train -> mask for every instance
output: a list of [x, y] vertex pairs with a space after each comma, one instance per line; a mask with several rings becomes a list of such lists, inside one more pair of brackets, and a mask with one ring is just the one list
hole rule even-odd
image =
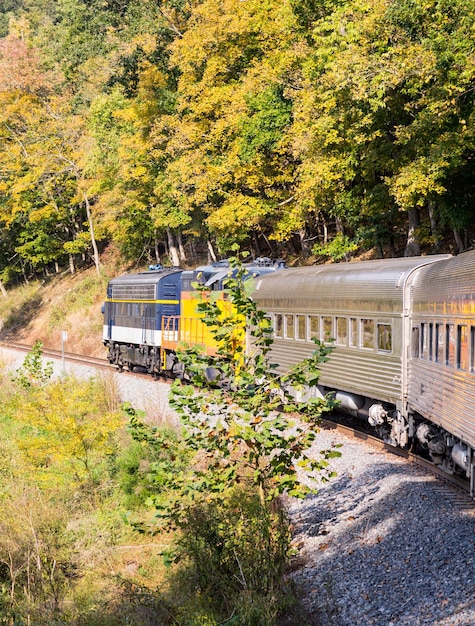
[[[371, 260], [290, 268], [264, 263], [249, 267], [249, 276], [253, 278], [253, 299], [272, 321], [273, 342], [269, 357], [283, 371], [313, 353], [314, 338], [333, 346], [329, 360], [321, 365], [319, 385], [305, 391], [308, 396], [322, 396], [333, 393], [342, 411], [368, 422], [383, 439], [392, 445], [421, 452], [448, 473], [463, 476], [469, 482], [471, 495], [475, 497], [475, 250], [456, 255], [437, 255]], [[116, 278], [109, 283], [104, 320], [104, 342], [109, 351], [109, 359], [120, 367], [142, 365], [150, 371], [180, 371], [175, 351], [180, 340], [202, 343], [211, 355], [216, 349], [210, 338], [192, 330], [192, 325], [201, 326], [191, 285], [197, 277], [211, 288], [222, 290], [230, 268], [225, 262], [222, 267], [206, 267], [191, 271], [173, 269]], [[164, 287], [170, 283], [176, 286], [168, 293]], [[149, 329], [152, 312], [154, 328]], [[150, 291], [139, 291], [147, 285]]]
[[[214, 355], [218, 347], [211, 334], [202, 322], [196, 308], [198, 302], [195, 283], [200, 283], [218, 295], [223, 293], [225, 281], [236, 271], [227, 259], [186, 271], [180, 267], [165, 268], [160, 265], [151, 265], [148, 271], [118, 276], [109, 281], [104, 306], [103, 342], [107, 349], [108, 360], [120, 369], [127, 367], [130, 371], [139, 366], [156, 377], [164, 375], [173, 377], [181, 374], [181, 367], [176, 351], [178, 344], [183, 343], [203, 346], [208, 354]], [[273, 261], [265, 256], [243, 264], [245, 279], [255, 278], [281, 269], [284, 265], [282, 260]], [[219, 300], [224, 311], [231, 306], [222, 296]]]

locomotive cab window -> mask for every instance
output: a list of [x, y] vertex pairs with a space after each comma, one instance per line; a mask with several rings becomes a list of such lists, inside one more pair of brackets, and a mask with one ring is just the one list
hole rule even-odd
[[390, 324], [377, 323], [377, 334], [378, 350], [386, 352], [392, 352], [392, 329]]

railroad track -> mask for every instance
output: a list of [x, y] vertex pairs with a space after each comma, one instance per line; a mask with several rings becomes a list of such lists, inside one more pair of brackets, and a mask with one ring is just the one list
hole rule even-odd
[[467, 510], [471, 511], [475, 516], [475, 509], [473, 501], [468, 495], [470, 490], [469, 480], [465, 480], [458, 476], [448, 474], [428, 460], [406, 450], [392, 446], [381, 439], [377, 437], [347, 425], [341, 424], [336, 421], [325, 419], [322, 423], [322, 428], [329, 429], [333, 429], [343, 433], [349, 437], [361, 440], [380, 451], [384, 451], [406, 459], [409, 463], [413, 463], [429, 472], [437, 479], [441, 481], [441, 485], [450, 485], [452, 489], [452, 496], [453, 501], [463, 505], [465, 503]]
[[[126, 370], [119, 370], [116, 365], [110, 363], [107, 359], [74, 353], [47, 348], [43, 346], [42, 351], [43, 357], [58, 360], [64, 359], [65, 361], [78, 364], [111, 371], [124, 373], [139, 378], [145, 378], [152, 381], [152, 377], [145, 370], [138, 367], [135, 371]], [[4, 341], [0, 341], [0, 348], [8, 349], [26, 353], [30, 352], [34, 346], [16, 342]], [[159, 378], [161, 382], [169, 383], [172, 379], [164, 378]]]
[[[115, 369], [115, 367], [110, 364], [108, 360], [74, 353], [58, 350], [47, 348], [43, 346], [42, 349], [42, 355], [46, 358], [52, 358], [58, 360], [64, 359], [69, 362], [74, 362], [80, 364], [88, 365], [99, 368], [108, 369]], [[30, 352], [34, 346], [15, 342], [0, 341], [0, 347], [26, 353]]]
[[[379, 438], [361, 430], [355, 426], [350, 426], [326, 419], [321, 422], [324, 429], [333, 429], [343, 433], [349, 437], [361, 440], [379, 450], [404, 458], [409, 462], [423, 468], [439, 479], [463, 492], [463, 498], [466, 499], [466, 495], [469, 491], [469, 482], [457, 476], [448, 474], [429, 461], [401, 448], [394, 447]], [[66, 361], [108, 370], [119, 371], [117, 367], [104, 358], [93, 357], [42, 347], [42, 356], [59, 360], [64, 359]], [[27, 353], [31, 351], [32, 346], [15, 342], [0, 341], [0, 347]], [[148, 381], [152, 378], [144, 371], [136, 371], [132, 372], [126, 371], [127, 374], [140, 378], [145, 377]], [[467, 500], [468, 504], [475, 513], [472, 500]], [[169, 382], [168, 379], [159, 379], [163, 382]], [[457, 499], [457, 495], [454, 491], [454, 498]]]

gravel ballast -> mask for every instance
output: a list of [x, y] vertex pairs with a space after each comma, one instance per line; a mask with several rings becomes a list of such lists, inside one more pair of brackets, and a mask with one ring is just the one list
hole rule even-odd
[[330, 461], [339, 476], [321, 485], [317, 495], [289, 504], [301, 564], [292, 575], [302, 593], [304, 606], [311, 617], [310, 624], [328, 626], [475, 626], [475, 507], [469, 497], [402, 458], [373, 449], [367, 444], [331, 430], [321, 430], [313, 447], [316, 453], [336, 442], [343, 443], [341, 458]]

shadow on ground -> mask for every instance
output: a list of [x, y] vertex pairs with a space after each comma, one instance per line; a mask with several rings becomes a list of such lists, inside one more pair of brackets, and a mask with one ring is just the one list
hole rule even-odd
[[6, 318], [4, 319], [3, 324], [0, 330], [0, 339], [5, 340], [10, 338], [29, 325], [32, 320], [38, 315], [38, 311], [42, 304], [42, 298], [40, 294], [35, 294], [30, 298], [11, 310]]

